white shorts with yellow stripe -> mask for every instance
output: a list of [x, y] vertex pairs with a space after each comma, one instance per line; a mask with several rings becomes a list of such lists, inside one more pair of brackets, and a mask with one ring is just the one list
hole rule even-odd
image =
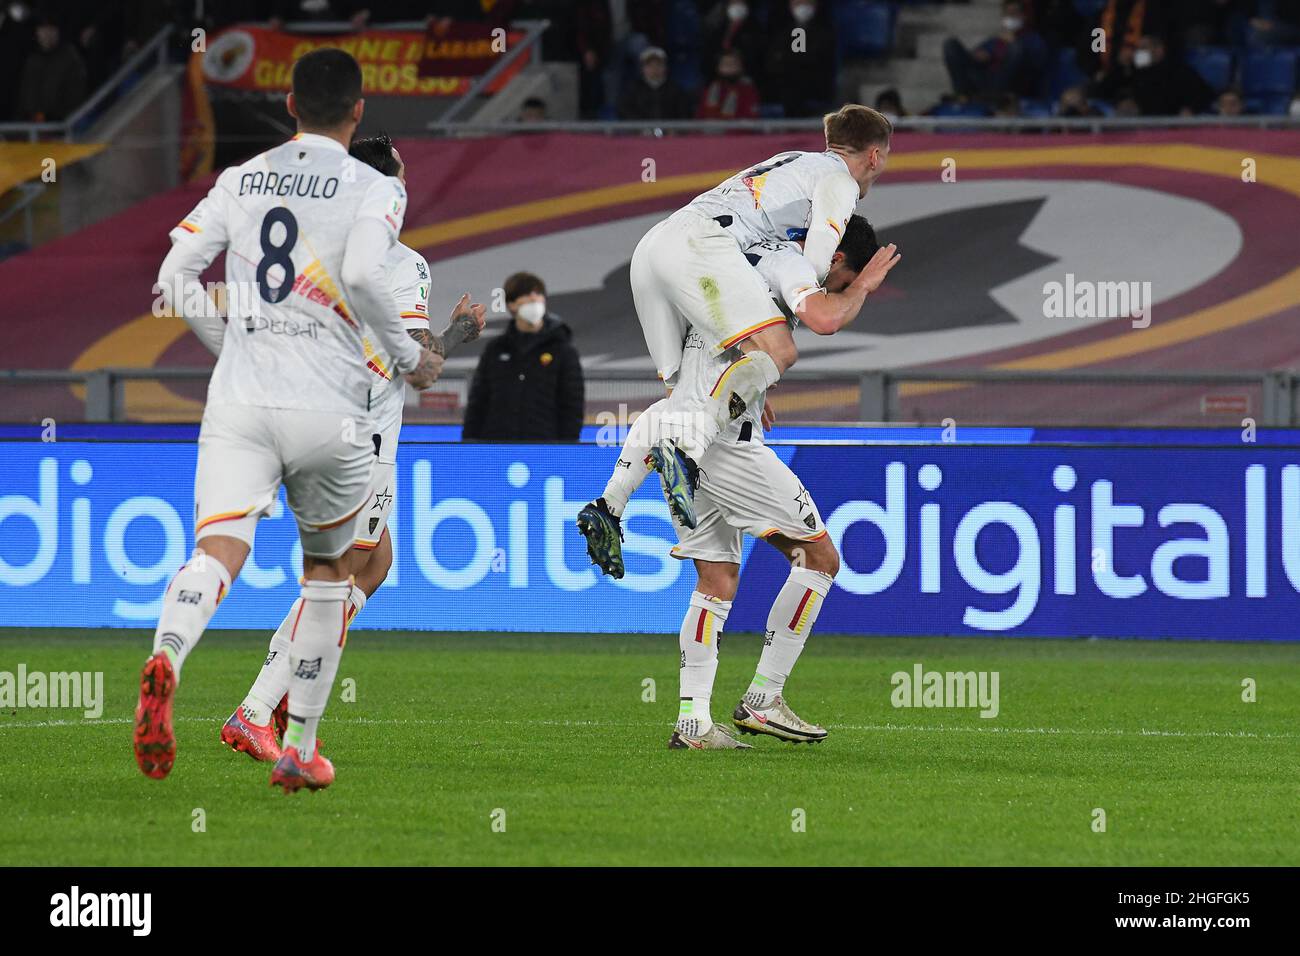
[[297, 521], [305, 555], [323, 559], [337, 558], [352, 547], [357, 516], [366, 504], [375, 456], [370, 419], [341, 413], [240, 405], [209, 405], [205, 409], [201, 425], [195, 484], [195, 542], [212, 535], [232, 536], [252, 546], [257, 521], [271, 510], [283, 483], [289, 506]]
[[683, 341], [689, 329], [698, 331], [708, 349], [715, 355], [768, 328], [786, 324], [786, 318], [772, 298], [766, 281], [760, 276], [734, 238], [721, 224], [690, 209], [683, 209], [651, 228], [637, 245], [630, 266], [630, 279], [635, 307], [652, 358], [664, 383], [674, 385], [682, 361]]
[[742, 441], [716, 441], [701, 460], [701, 484], [694, 497], [698, 524], [693, 530], [673, 521], [680, 543], [671, 550], [674, 557], [740, 564], [744, 534], [766, 539], [778, 534], [795, 540], [816, 541], [827, 533], [818, 509], [800, 480], [780, 458], [759, 440]]

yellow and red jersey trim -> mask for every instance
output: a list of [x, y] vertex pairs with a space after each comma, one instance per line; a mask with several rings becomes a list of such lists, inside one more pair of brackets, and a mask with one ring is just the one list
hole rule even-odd
[[720, 342], [720, 348], [724, 349], [732, 347], [747, 338], [765, 329], [785, 323], [785, 316], [776, 316], [756, 324]]
[[193, 223], [186, 220], [184, 220], [178, 223], [178, 228], [182, 229], [190, 233], [198, 233], [202, 231], [200, 227]]

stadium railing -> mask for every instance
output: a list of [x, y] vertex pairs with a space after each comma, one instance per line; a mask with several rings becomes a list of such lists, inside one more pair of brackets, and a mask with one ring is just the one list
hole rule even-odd
[[[899, 117], [894, 123], [895, 130], [927, 132], [971, 131], [996, 132], [1090, 132], [1201, 128], [1254, 128], [1265, 129], [1300, 128], [1300, 119], [1282, 115], [1252, 115], [1235, 117], [1205, 116], [1137, 117], [958, 117], [920, 116]], [[514, 121], [486, 122], [465, 121], [449, 122], [444, 117], [427, 122], [426, 129], [431, 133], [442, 135], [499, 135], [513, 133], [663, 134], [676, 133], [757, 133], [822, 132], [821, 119], [651, 120], [602, 120], [518, 122]]]
[[[1204, 426], [1208, 420], [1234, 424], [1249, 418], [1261, 427], [1290, 427], [1300, 422], [1300, 372], [1289, 370], [1257, 371], [1181, 371], [965, 369], [900, 368], [873, 370], [790, 370], [772, 401], [783, 421], [885, 423], [941, 423], [947, 418], [986, 425], [1171, 425]], [[150, 382], [179, 386], [197, 403], [212, 369], [199, 367], [111, 368], [91, 370], [0, 369], [0, 385], [33, 390], [53, 386], [61, 389], [63, 400], [34, 403], [63, 410], [62, 419], [77, 408], [88, 422], [117, 422], [141, 420], [186, 420], [186, 407], [179, 398], [174, 408], [161, 405], [132, 410], [125, 390], [129, 383]], [[663, 395], [662, 384], [643, 371], [590, 369], [586, 374], [588, 420], [635, 413]], [[468, 391], [470, 369], [449, 370], [428, 394], [430, 400], [410, 408], [411, 421], [459, 422]], [[15, 405], [0, 401], [0, 420], [38, 421], [44, 416], [31, 411], [17, 419], [5, 412]]]

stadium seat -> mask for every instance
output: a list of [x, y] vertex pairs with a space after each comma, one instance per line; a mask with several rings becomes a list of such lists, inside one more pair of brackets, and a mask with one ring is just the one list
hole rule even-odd
[[779, 103], [765, 103], [760, 105], [760, 118], [765, 119], [781, 119], [785, 118], [785, 113], [784, 106]]
[[1053, 105], [1049, 100], [1025, 98], [1020, 101], [1020, 112], [1023, 117], [1030, 118], [1041, 118], [1050, 117], [1053, 113]]
[[670, 53], [698, 52], [701, 43], [702, 27], [698, 10], [692, 0], [677, 0], [671, 6], [668, 17], [666, 40], [667, 46]]
[[1106, 4], [1106, 0], [1074, 0], [1073, 4], [1076, 11], [1079, 15], [1092, 21], [1099, 17]]
[[1187, 62], [1215, 92], [1219, 93], [1228, 88], [1232, 80], [1233, 63], [1231, 53], [1227, 48], [1211, 47], [1202, 47], [1188, 51]]
[[670, 76], [682, 89], [689, 93], [696, 93], [704, 82], [699, 59], [693, 52], [672, 54], [670, 62]]
[[1242, 66], [1242, 87], [1246, 96], [1261, 96], [1294, 92], [1296, 88], [1297, 51], [1293, 49], [1277, 49], [1279, 50], [1249, 52], [1245, 56]]
[[1291, 93], [1276, 93], [1260, 96], [1248, 96], [1243, 99], [1243, 105], [1246, 113], [1252, 115], [1287, 115], [1292, 97]]
[[895, 11], [891, 4], [872, 0], [854, 0], [837, 6], [833, 10], [836, 29], [838, 50], [841, 57], [858, 58], [867, 58], [885, 55], [892, 49], [894, 40]]
[[992, 114], [987, 107], [973, 103], [966, 103], [946, 102], [936, 106], [930, 111], [930, 115], [943, 118], [956, 117], [987, 117]]
[[1049, 97], [1054, 100], [1058, 99], [1063, 91], [1074, 86], [1087, 84], [1088, 78], [1077, 64], [1077, 57], [1074, 49], [1061, 49], [1058, 54], [1057, 62], [1050, 68], [1048, 86]]

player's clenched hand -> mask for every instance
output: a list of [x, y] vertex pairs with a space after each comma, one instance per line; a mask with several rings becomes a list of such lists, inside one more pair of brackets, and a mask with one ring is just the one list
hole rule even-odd
[[770, 401], [765, 399], [765, 402], [761, 417], [761, 424], [764, 431], [770, 430], [775, 424], [776, 418], [774, 409]]
[[433, 385], [440, 375], [445, 361], [442, 356], [427, 348], [422, 348], [419, 362], [416, 368], [404, 377], [416, 390], [424, 390]]
[[901, 255], [897, 254], [896, 245], [892, 243], [879, 249], [853, 282], [861, 290], [867, 293], [874, 292], [883, 282], [888, 273], [901, 259]]

